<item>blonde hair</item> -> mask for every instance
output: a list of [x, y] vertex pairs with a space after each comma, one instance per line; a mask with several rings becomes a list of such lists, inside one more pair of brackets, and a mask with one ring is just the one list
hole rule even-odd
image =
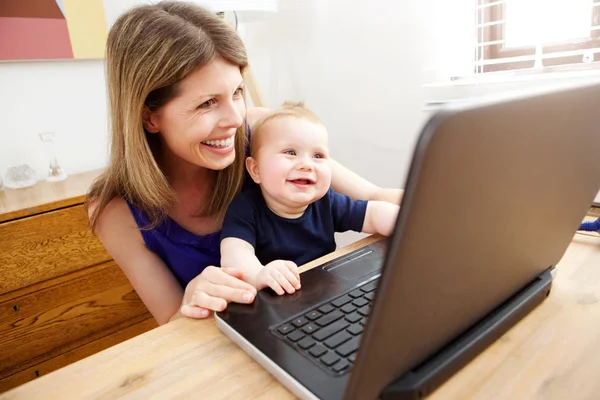
[[274, 110], [257, 121], [253, 127], [252, 132], [252, 137], [250, 143], [250, 155], [254, 157], [260, 146], [260, 139], [264, 126], [270, 121], [272, 121], [278, 118], [287, 117], [292, 117], [302, 119], [319, 124], [323, 124], [316, 114], [306, 107], [303, 102], [291, 102], [287, 101], [279, 108]]
[[[179, 83], [191, 73], [219, 56], [240, 67], [242, 74], [247, 64], [247, 55], [244, 45], [232, 27], [219, 16], [198, 6], [182, 2], [163, 1], [155, 5], [138, 6], [120, 16], [109, 32], [106, 51], [106, 72], [110, 113], [111, 147], [109, 165], [102, 175], [93, 183], [86, 197], [86, 206], [94, 202], [96, 207], [91, 217], [92, 230], [96, 227], [99, 216], [110, 201], [119, 196], [147, 213], [150, 218], [150, 227], [156, 226], [176, 204], [176, 197], [173, 189], [157, 162], [155, 156], [160, 143], [157, 138], [144, 130], [142, 119], [144, 108], [154, 112], [178, 95]], [[236, 157], [233, 164], [220, 171], [214, 171], [210, 180], [213, 189], [206, 203], [198, 209], [198, 214], [204, 216], [215, 216], [223, 212], [241, 188], [244, 175], [244, 156], [247, 143], [247, 130], [245, 122], [237, 131], [235, 138]]]

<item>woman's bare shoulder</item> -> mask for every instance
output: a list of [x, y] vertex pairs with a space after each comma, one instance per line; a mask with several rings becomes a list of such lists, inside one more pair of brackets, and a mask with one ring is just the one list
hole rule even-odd
[[[110, 201], [107, 204], [98, 217], [100, 221], [117, 220], [123, 217], [133, 220], [133, 217], [129, 208], [126, 202], [120, 196], [116, 196]], [[88, 214], [90, 218], [93, 215], [99, 204], [95, 201], [89, 203], [88, 210]]]
[[[117, 196], [110, 201], [99, 214], [95, 231], [106, 247], [114, 247], [110, 245], [115, 241], [123, 243], [120, 241], [143, 243], [143, 239], [127, 203], [121, 197]], [[97, 207], [97, 203], [91, 202], [88, 208], [88, 215], [91, 216]]]
[[248, 109], [247, 114], [247, 120], [248, 124], [252, 127], [259, 119], [267, 115], [271, 110], [267, 108], [263, 107], [253, 107]]

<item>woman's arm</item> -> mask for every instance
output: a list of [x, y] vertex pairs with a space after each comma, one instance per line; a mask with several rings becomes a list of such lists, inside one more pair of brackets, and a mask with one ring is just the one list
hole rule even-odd
[[366, 213], [362, 231], [364, 233], [372, 234], [377, 233], [385, 236], [389, 236], [392, 234], [395, 227], [399, 211], [399, 206], [388, 202], [380, 201], [369, 201], [367, 205]]
[[[159, 324], [165, 324], [177, 312], [181, 304], [184, 291], [171, 272], [157, 255], [147, 249], [145, 245], [141, 234], [125, 201], [120, 198], [114, 198], [103, 211], [100, 217], [96, 232], [101, 241], [108, 252], [123, 271], [143, 302]], [[91, 213], [94, 207], [89, 207]]]
[[[331, 160], [332, 176], [332, 187], [336, 192], [344, 194], [354, 199], [384, 201], [399, 205], [401, 202], [404, 191], [401, 189], [385, 188], [381, 188], [377, 186], [333, 160]], [[248, 109], [247, 120], [251, 127], [256, 123], [256, 121], [269, 113], [269, 109], [261, 107], [255, 107]]]
[[[253, 301], [256, 292], [254, 288], [241, 280], [239, 272], [227, 271], [214, 267], [208, 267], [200, 275], [190, 282], [184, 291], [170, 270], [158, 256], [146, 248], [141, 234], [125, 201], [120, 198], [115, 198], [104, 209], [100, 217], [96, 232], [107, 251], [123, 271], [140, 298], [156, 320], [161, 325], [181, 315], [196, 318], [208, 317], [210, 310], [220, 311], [226, 307], [228, 301], [247, 303]], [[89, 210], [90, 216], [94, 209], [92, 204]]]
[[404, 191], [402, 189], [382, 188], [377, 186], [341, 165], [334, 160], [330, 160], [332, 172], [332, 187], [334, 191], [347, 195], [353, 199], [385, 201], [391, 203], [400, 205]]

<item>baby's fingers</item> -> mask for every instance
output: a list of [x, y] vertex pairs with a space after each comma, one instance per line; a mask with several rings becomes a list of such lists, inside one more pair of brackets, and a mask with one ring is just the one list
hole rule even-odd
[[293, 294], [295, 291], [294, 285], [291, 281], [295, 281], [295, 277], [290, 272], [283, 268], [282, 270], [276, 270], [272, 272], [273, 276], [285, 291], [290, 294]]
[[269, 274], [270, 275], [267, 275], [265, 279], [265, 283], [279, 295], [282, 295], [286, 293], [276, 278]]
[[[290, 267], [286, 265], [285, 267], [280, 270], [281, 274], [285, 277], [286, 281], [291, 285], [297, 290], [300, 289], [300, 279], [299, 274], [295, 273], [294, 272]], [[292, 263], [292, 264], [295, 268], [295, 264]], [[294, 293], [289, 291], [288, 291], [290, 293]]]
[[285, 261], [284, 263], [287, 268], [288, 269], [295, 275], [298, 281], [300, 281], [300, 275], [299, 270], [297, 266], [294, 262], [290, 261]]

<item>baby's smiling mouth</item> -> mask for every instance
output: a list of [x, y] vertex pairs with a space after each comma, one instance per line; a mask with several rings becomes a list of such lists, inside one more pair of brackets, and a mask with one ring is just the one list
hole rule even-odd
[[313, 181], [314, 180], [301, 178], [299, 179], [288, 180], [288, 182], [289, 182], [296, 185], [311, 185], [316, 183]]

